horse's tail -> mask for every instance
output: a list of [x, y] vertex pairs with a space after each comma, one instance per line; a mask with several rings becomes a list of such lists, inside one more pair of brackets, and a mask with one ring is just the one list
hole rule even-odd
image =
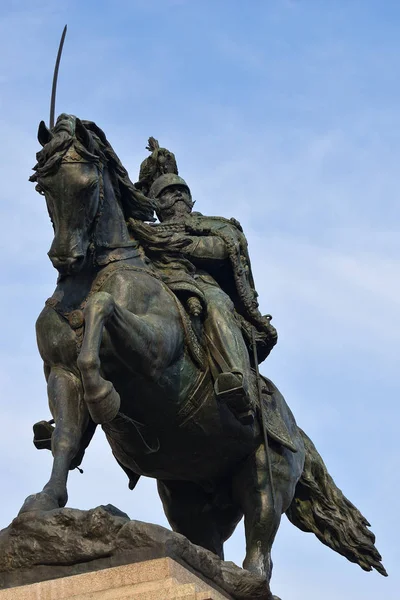
[[297, 484], [294, 498], [286, 514], [292, 523], [303, 531], [314, 533], [320, 541], [332, 549], [346, 557], [350, 561], [356, 563], [366, 571], [371, 571], [373, 568], [386, 577], [387, 573], [381, 562], [382, 558], [375, 546], [375, 535], [367, 528], [371, 525], [360, 512], [343, 494], [338, 488], [329, 474], [323, 461], [312, 442], [304, 432], [299, 428], [306, 450], [305, 464], [301, 478]]

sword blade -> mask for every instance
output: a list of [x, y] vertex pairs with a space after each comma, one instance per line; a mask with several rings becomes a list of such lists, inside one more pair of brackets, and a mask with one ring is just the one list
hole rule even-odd
[[55, 65], [53, 78], [51, 99], [50, 110], [50, 129], [54, 128], [55, 108], [56, 92], [59, 67], [65, 38], [67, 30], [67, 25], [65, 25], [61, 38]]

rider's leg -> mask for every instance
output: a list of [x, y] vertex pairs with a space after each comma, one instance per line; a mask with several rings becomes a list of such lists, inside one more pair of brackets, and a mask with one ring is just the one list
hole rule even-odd
[[234, 306], [228, 295], [219, 286], [206, 283], [199, 278], [199, 286], [206, 296], [207, 312], [204, 324], [207, 334], [212, 340], [223, 360], [232, 371], [241, 370], [246, 378], [250, 370], [250, 362], [247, 348], [243, 338], [240, 326], [234, 314]]
[[20, 512], [37, 509], [47, 510], [65, 506], [68, 497], [66, 485], [69, 470], [75, 462], [78, 455], [82, 456], [84, 450], [89, 443], [95, 428], [91, 422], [88, 411], [83, 400], [83, 392], [82, 385], [78, 377], [71, 372], [61, 367], [52, 367], [48, 379], [48, 393], [50, 409], [55, 421], [55, 427], [51, 440], [52, 451], [54, 459], [51, 477], [41, 493], [28, 497]]
[[51, 450], [51, 442], [52, 436], [54, 432], [54, 420], [48, 421], [43, 420], [34, 424], [33, 427], [34, 436], [33, 443], [37, 449], [46, 449]]
[[209, 349], [212, 357], [222, 371], [216, 382], [216, 393], [220, 400], [226, 402], [241, 421], [245, 423], [251, 423], [253, 419], [250, 391], [251, 387], [250, 383], [251, 373], [248, 350], [245, 344], [240, 326], [235, 316], [233, 303], [227, 294], [216, 285], [210, 284], [199, 277], [199, 284], [206, 298], [207, 314], [204, 323], [205, 332], [208, 338]]
[[[275, 490], [275, 504], [273, 501], [269, 479], [265, 449], [262, 443], [257, 450], [243, 465], [234, 478], [233, 484], [234, 496], [240, 504], [245, 516], [246, 554], [243, 567], [269, 580], [272, 572], [271, 548], [280, 523], [282, 507], [282, 499], [279, 488], [276, 484], [276, 478], [274, 478]], [[273, 459], [276, 452], [270, 447], [270, 454]]]

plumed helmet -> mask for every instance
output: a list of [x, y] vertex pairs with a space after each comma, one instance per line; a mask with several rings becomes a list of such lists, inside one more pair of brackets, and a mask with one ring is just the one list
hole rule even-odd
[[155, 199], [160, 195], [162, 191], [171, 186], [178, 185], [184, 186], [188, 190], [190, 195], [190, 189], [188, 185], [183, 178], [178, 175], [174, 173], [166, 173], [157, 178], [152, 185], [150, 189], [150, 198]]
[[146, 158], [140, 166], [139, 181], [134, 185], [139, 189], [147, 196], [149, 195], [149, 191], [154, 181], [163, 174], [172, 173], [178, 174], [178, 168], [174, 154], [166, 148], [161, 148], [158, 142], [154, 137], [149, 137], [146, 149], [150, 151], [151, 155]]

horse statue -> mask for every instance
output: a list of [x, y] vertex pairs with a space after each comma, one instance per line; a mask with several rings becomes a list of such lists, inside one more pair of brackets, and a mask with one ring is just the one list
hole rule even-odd
[[[97, 425], [101, 425], [116, 460], [128, 476], [131, 490], [141, 475], [156, 478], [165, 512], [172, 529], [223, 558], [223, 545], [244, 515], [246, 550], [243, 568], [271, 580], [271, 549], [283, 512], [301, 530], [314, 532], [322, 542], [368, 571], [373, 569], [385, 574], [368, 522], [335, 485], [315, 447], [296, 422], [277, 387], [265, 378], [269, 400], [276, 406], [293, 442], [291, 450], [269, 436], [269, 476], [265, 443], [259, 418], [252, 425], [240, 423], [225, 405], [217, 403], [201, 335], [199, 317], [189, 317], [172, 291], [164, 284], [127, 225], [129, 219], [152, 220], [153, 203], [135, 188], [104, 134], [95, 124], [63, 113], [51, 131], [41, 122], [37, 136], [42, 146], [31, 180], [36, 182], [36, 189], [44, 196], [55, 235], [48, 255], [59, 275], [56, 289], [36, 321], [38, 348], [44, 364], [50, 408], [55, 425], [51, 441], [53, 464], [50, 478], [41, 492], [28, 497], [20, 511], [50, 510], [67, 505], [67, 479], [69, 471], [80, 464]], [[261, 410], [269, 410], [266, 401]]]

